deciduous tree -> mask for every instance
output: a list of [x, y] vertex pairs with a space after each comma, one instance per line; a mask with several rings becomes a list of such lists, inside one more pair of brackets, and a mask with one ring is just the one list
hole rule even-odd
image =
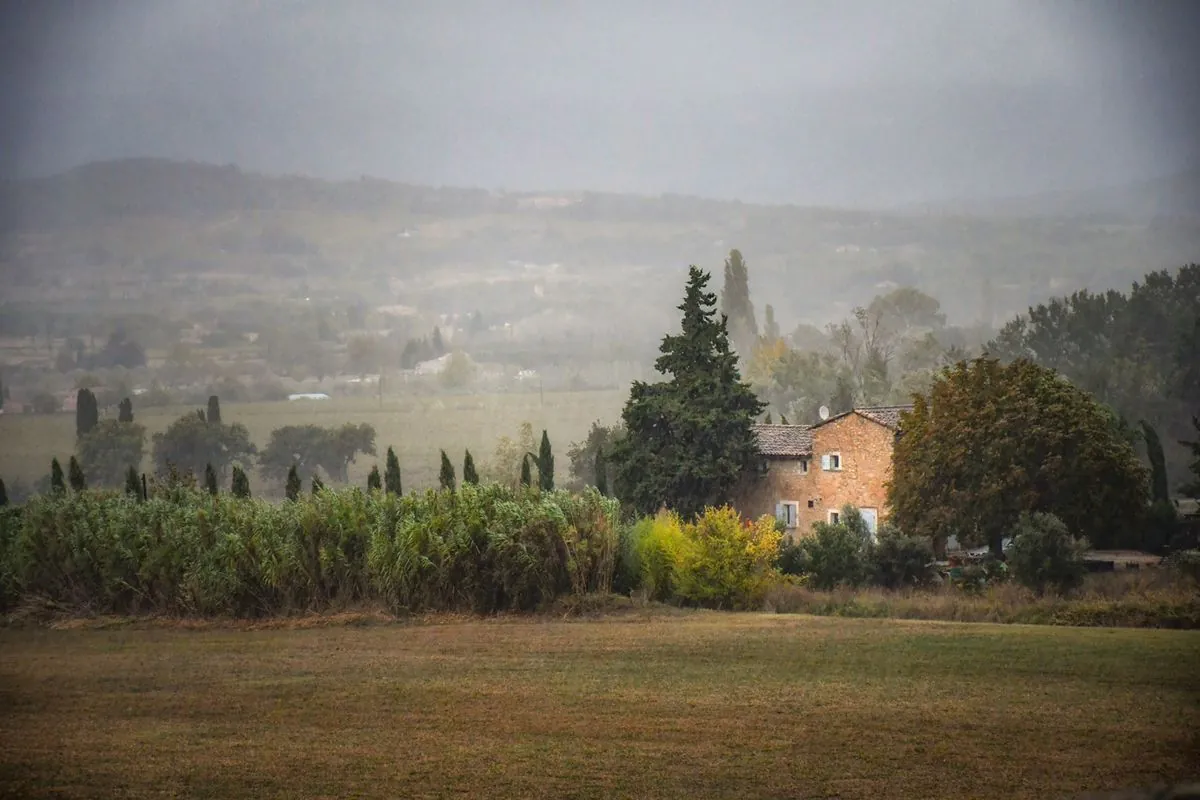
[[894, 454], [894, 470], [888, 493], [893, 519], [903, 531], [943, 542], [951, 534], [967, 545], [988, 544], [998, 556], [1002, 542], [1023, 512], [1051, 512], [1099, 547], [1136, 546], [1148, 499], [1146, 472], [1112, 413], [1052, 370], [1021, 359], [1005, 365], [992, 358], [980, 358], [951, 367], [935, 381], [928, 396], [916, 396], [913, 411], [904, 415]]
[[248, 431], [245, 426], [239, 423], [228, 424], [207, 422], [207, 416], [202, 409], [195, 413], [185, 415], [174, 422], [163, 432], [153, 435], [153, 457], [158, 471], [165, 472], [170, 463], [182, 470], [194, 474], [202, 473], [206, 464], [212, 464], [219, 477], [225, 475], [232, 464], [246, 466], [252, 461], [257, 449], [250, 440]]

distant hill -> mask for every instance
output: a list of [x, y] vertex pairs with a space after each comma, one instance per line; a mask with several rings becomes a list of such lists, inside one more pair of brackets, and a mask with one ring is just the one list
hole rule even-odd
[[1083, 190], [1052, 192], [992, 199], [964, 199], [906, 206], [903, 210], [907, 212], [949, 213], [1026, 218], [1096, 218], [1146, 221], [1165, 218], [1200, 218], [1200, 166], [1176, 174], [1132, 183]]

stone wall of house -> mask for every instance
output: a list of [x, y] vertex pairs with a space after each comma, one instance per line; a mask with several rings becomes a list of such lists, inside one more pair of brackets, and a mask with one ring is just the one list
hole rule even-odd
[[[810, 459], [770, 459], [766, 476], [748, 478], [741, 483], [735, 493], [735, 505], [743, 516], [753, 518], [766, 514], [775, 515], [777, 502], [788, 501], [797, 503], [797, 526], [791, 533], [796, 537], [810, 534], [814, 521], [828, 521], [830, 511], [836, 511], [848, 503], [864, 509], [875, 509], [880, 523], [886, 516], [886, 483], [890, 478], [895, 433], [890, 429], [854, 413], [813, 428], [813, 453]], [[822, 470], [822, 455], [840, 454], [841, 469], [833, 471]]]

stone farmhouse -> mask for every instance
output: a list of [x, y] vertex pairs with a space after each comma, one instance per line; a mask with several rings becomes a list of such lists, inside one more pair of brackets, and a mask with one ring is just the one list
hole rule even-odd
[[894, 444], [899, 432], [900, 414], [912, 406], [858, 407], [813, 425], [756, 424], [755, 429], [763, 459], [758, 473], [743, 480], [735, 492], [734, 505], [744, 517], [754, 518], [771, 513], [786, 524], [788, 535], [794, 539], [808, 534], [816, 521], [837, 522], [841, 507], [848, 504], [858, 507], [873, 532], [886, 514], [886, 484], [891, 475]]

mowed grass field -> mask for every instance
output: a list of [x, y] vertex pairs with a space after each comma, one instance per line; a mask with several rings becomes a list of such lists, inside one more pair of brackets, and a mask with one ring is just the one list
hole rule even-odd
[[27, 797], [636, 797], [1043, 798], [1200, 777], [1200, 633], [1171, 631], [976, 625], [697, 612], [658, 613], [593, 620], [526, 618], [324, 627], [134, 627], [82, 630], [6, 629], [0, 638], [0, 794]]
[[[568, 479], [569, 463], [565, 453], [572, 442], [584, 439], [593, 421], [610, 424], [617, 421], [628, 392], [617, 391], [388, 397], [381, 403], [375, 398], [338, 398], [327, 401], [302, 401], [267, 403], [221, 403], [222, 421], [245, 423], [255, 444], [265, 448], [272, 430], [287, 425], [336, 426], [348, 422], [374, 425], [381, 471], [388, 445], [395, 447], [400, 462], [405, 491], [436, 486], [440, 459], [439, 450], [445, 448], [460, 475], [464, 450], [469, 447], [478, 465], [490, 460], [500, 435], [516, 438], [521, 422], [532, 422], [537, 438], [545, 427], [555, 450], [556, 477], [560, 482]], [[0, 414], [0, 477], [7, 482], [15, 478], [31, 484], [49, 472], [51, 458], [56, 456], [65, 464], [75, 447], [75, 421], [73, 412], [52, 415]], [[135, 420], [147, 427], [147, 457], [143, 468], [150, 469], [151, 437], [185, 413], [194, 413], [195, 406], [135, 409]], [[376, 458], [360, 456], [348, 471], [352, 482], [363, 486]], [[252, 489], [261, 493], [266, 487], [255, 472], [250, 476]]]

